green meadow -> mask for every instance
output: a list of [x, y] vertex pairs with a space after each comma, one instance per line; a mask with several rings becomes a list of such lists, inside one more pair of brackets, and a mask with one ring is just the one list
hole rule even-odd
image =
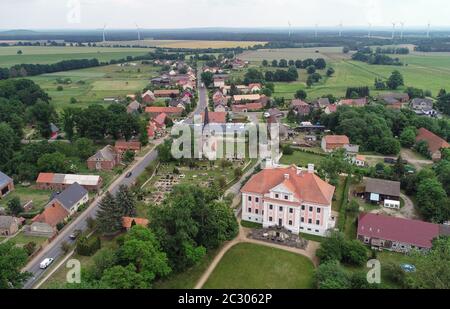
[[329, 67], [335, 68], [335, 74], [331, 77], [326, 77], [325, 70], [318, 72], [323, 76], [323, 80], [308, 89], [306, 83], [307, 74], [305, 70], [299, 70], [300, 77], [298, 81], [290, 83], [276, 83], [274, 96], [292, 98], [297, 90], [305, 89], [311, 99], [328, 94], [332, 94], [338, 97], [344, 96], [348, 86], [370, 86], [373, 94], [380, 93], [373, 88], [375, 78], [387, 79], [394, 70], [400, 71], [404, 77], [406, 86], [411, 86], [431, 91], [434, 97], [441, 88], [450, 88], [450, 53], [420, 53], [412, 52], [408, 55], [397, 55], [405, 65], [399, 66], [370, 65], [362, 62], [352, 61], [350, 55], [345, 55], [341, 52], [342, 48], [332, 47], [324, 48], [307, 48], [251, 51], [244, 53], [243, 59], [250, 61], [252, 66], [260, 66], [262, 60], [284, 59], [291, 60], [322, 57], [326, 60]]
[[[49, 64], [58, 62], [63, 60], [82, 59], [89, 59], [96, 58], [100, 61], [104, 62], [116, 59], [126, 58], [128, 56], [136, 56], [143, 55], [153, 50], [152, 49], [144, 48], [119, 48], [97, 47], [52, 47], [30, 46], [9, 46], [7, 47], [0, 47], [0, 67], [10, 67], [17, 64]], [[23, 51], [21, 55], [16, 54], [19, 50]]]

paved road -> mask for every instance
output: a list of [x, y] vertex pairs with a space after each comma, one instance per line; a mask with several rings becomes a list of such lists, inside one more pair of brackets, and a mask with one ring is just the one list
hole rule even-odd
[[[96, 198], [89, 208], [86, 210], [60, 234], [37, 256], [25, 267], [25, 270], [32, 273], [32, 277], [25, 283], [24, 288], [28, 289], [33, 287], [39, 280], [45, 272], [45, 270], [41, 270], [39, 266], [41, 261], [45, 258], [54, 258], [55, 261], [62, 257], [64, 254], [61, 248], [63, 242], [73, 243], [68, 236], [76, 230], [83, 230], [87, 229], [86, 219], [90, 217], [95, 217], [98, 209], [98, 204], [101, 199], [101, 196]], [[131, 186], [134, 182], [143, 172], [148, 165], [157, 158], [157, 150], [155, 148], [138, 161], [120, 177], [109, 187], [109, 192], [115, 194], [121, 185]], [[128, 178], [124, 178], [128, 171], [132, 171], [132, 176]]]
[[[52, 258], [56, 261], [64, 255], [60, 245], [65, 242], [72, 243], [73, 241], [68, 237], [76, 230], [85, 230], [87, 227], [86, 219], [90, 217], [95, 217], [98, 209], [98, 204], [102, 196], [98, 196], [91, 205], [56, 238], [38, 255], [31, 261], [27, 265], [24, 270], [32, 273], [32, 277], [24, 284], [24, 289], [30, 289], [40, 280], [45, 272], [45, 270], [41, 270], [39, 266], [41, 261], [46, 258]], [[154, 149], [141, 158], [118, 178], [113, 184], [111, 184], [108, 190], [110, 193], [115, 194], [121, 185], [131, 186], [135, 181], [144, 171], [146, 167], [158, 157], [156, 146]], [[193, 114], [187, 121], [191, 121], [194, 115], [201, 114], [208, 105], [208, 100], [207, 89], [201, 86], [200, 73], [199, 74], [198, 88], [199, 98], [199, 102]], [[125, 176], [130, 170], [132, 173], [131, 177], [127, 178]]]

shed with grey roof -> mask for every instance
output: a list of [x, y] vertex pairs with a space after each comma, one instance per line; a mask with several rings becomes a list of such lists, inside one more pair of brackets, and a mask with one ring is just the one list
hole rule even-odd
[[58, 201], [69, 213], [73, 213], [78, 210], [78, 207], [88, 202], [89, 197], [88, 196], [88, 191], [82, 186], [75, 182], [62, 192], [55, 197], [54, 196], [54, 200]]
[[13, 179], [8, 176], [2, 172], [0, 170], [0, 198], [4, 197], [5, 196], [10, 192], [14, 190], [14, 186]]
[[389, 200], [400, 201], [400, 182], [394, 181], [390, 181], [381, 179], [367, 178], [365, 181], [366, 186], [365, 189], [365, 197], [368, 202], [382, 202], [385, 200]]

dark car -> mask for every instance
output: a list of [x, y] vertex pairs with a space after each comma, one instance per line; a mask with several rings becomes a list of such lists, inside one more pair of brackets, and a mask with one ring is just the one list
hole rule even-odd
[[125, 177], [126, 178], [130, 178], [132, 176], [132, 172], [128, 172]]
[[69, 234], [69, 238], [72, 240], [73, 240], [77, 239], [80, 234], [81, 234], [81, 230], [75, 230], [70, 236]]

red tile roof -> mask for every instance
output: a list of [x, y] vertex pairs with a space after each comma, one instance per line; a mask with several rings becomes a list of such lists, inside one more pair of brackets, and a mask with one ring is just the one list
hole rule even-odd
[[359, 214], [358, 227], [358, 235], [385, 240], [395, 241], [425, 248], [431, 248], [433, 239], [439, 236], [439, 225], [421, 221], [393, 217], [389, 216], [366, 213]]
[[337, 105], [335, 104], [331, 104], [329, 105], [325, 108], [329, 110], [329, 112], [333, 113], [337, 111]]
[[246, 104], [241, 104], [233, 105], [232, 108], [233, 112], [241, 112], [245, 110], [249, 111], [260, 110], [264, 107], [263, 106], [261, 103], [250, 103]]
[[147, 107], [145, 110], [146, 113], [158, 113], [175, 114], [180, 114], [183, 112], [183, 108], [179, 107], [161, 107], [153, 106], [151, 107]]
[[37, 178], [36, 183], [50, 183], [52, 182], [54, 177], [54, 173], [40, 173]]
[[150, 221], [144, 218], [138, 218], [126, 217], [122, 217], [122, 226], [127, 229], [131, 228], [132, 226], [132, 222], [134, 221], [136, 225], [145, 226], [146, 228]]
[[428, 130], [424, 128], [421, 128], [418, 130], [418, 134], [416, 138], [416, 141], [427, 141], [429, 150], [432, 154], [443, 148], [450, 148], [450, 144], [443, 139]]
[[291, 105], [295, 107], [304, 106], [308, 106], [310, 105], [302, 100], [298, 99], [294, 99], [293, 101], [292, 99]]
[[134, 150], [139, 151], [141, 148], [141, 144], [140, 142], [132, 141], [126, 142], [128, 141], [116, 141], [115, 146], [117, 148], [121, 149]]
[[167, 114], [166, 113], [162, 113], [160, 114], [154, 118], [154, 122], [155, 122], [160, 126], [164, 126], [165, 124], [165, 119], [167, 118]]
[[63, 221], [69, 214], [69, 212], [57, 202], [55, 202], [47, 206], [43, 212], [32, 219], [33, 222], [37, 222], [46, 223], [51, 226], [54, 227], [59, 223]]
[[350, 144], [349, 139], [347, 136], [343, 135], [328, 135], [324, 137], [324, 138], [327, 144]]
[[[305, 170], [298, 174], [298, 169], [294, 166], [289, 166], [291, 167], [283, 168], [265, 169], [253, 176], [251, 178], [244, 186], [241, 190], [243, 192], [260, 194], [264, 194], [268, 193], [270, 189], [282, 184], [295, 193], [296, 197], [302, 201], [314, 203], [322, 205], [327, 205], [331, 204], [335, 189], [335, 187], [328, 184], [313, 173], [309, 173]], [[284, 178], [287, 173], [289, 175], [289, 179]]]
[[[215, 124], [213, 123], [222, 124], [226, 123], [227, 112], [208, 112], [209, 122], [210, 123]], [[204, 113], [201, 114], [202, 118], [203, 120], [204, 118]]]

